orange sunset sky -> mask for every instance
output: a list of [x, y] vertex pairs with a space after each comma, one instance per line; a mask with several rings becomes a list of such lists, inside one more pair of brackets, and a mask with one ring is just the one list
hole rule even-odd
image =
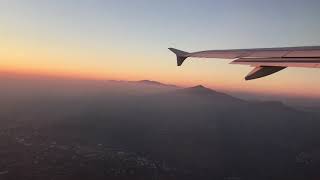
[[[61, 76], [91, 79], [134, 80], [146, 79], [184, 86], [192, 86], [200, 84], [222, 91], [235, 91], [268, 94], [279, 94], [320, 98], [320, 69], [289, 68], [268, 77], [246, 82], [243, 77], [253, 68], [240, 65], [230, 65], [228, 60], [212, 59], [188, 59], [181, 68], [176, 66], [175, 57], [167, 48], [173, 47], [188, 51], [193, 51], [213, 49], [270, 47], [287, 46], [320, 45], [319, 2], [315, 1], [269, 1], [261, 3], [254, 3], [250, 1], [202, 1], [202, 3], [190, 2], [184, 8], [180, 6], [181, 1], [138, 1], [134, 3], [126, 1], [52, 1], [1, 1], [0, 6], [0, 71], [20, 73]], [[180, 12], [175, 10], [180, 7]]]

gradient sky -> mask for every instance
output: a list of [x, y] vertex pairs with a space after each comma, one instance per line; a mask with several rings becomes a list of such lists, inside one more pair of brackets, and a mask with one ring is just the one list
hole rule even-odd
[[187, 0], [96, 0], [0, 0], [0, 69], [6, 71], [41, 73], [105, 79], [131, 80], [148, 79], [187, 86], [202, 84], [219, 90], [230, 91], [243, 91], [276, 94], [284, 94], [320, 97], [320, 69], [290, 68], [268, 77], [252, 81], [245, 81], [244, 77], [252, 68], [239, 65], [229, 65], [229, 60], [195, 59], [186, 61], [182, 67], [176, 67], [175, 56], [166, 48], [173, 47], [187, 51], [234, 48], [248, 48], [290, 46], [320, 45], [320, 0], [314, 0]]

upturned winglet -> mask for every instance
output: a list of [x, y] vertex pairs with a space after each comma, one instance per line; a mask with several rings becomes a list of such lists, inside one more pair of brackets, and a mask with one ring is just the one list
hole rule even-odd
[[189, 53], [187, 52], [172, 48], [168, 48], [169, 50], [176, 54], [177, 60], [177, 66], [181, 66], [185, 60], [185, 59], [189, 57]]

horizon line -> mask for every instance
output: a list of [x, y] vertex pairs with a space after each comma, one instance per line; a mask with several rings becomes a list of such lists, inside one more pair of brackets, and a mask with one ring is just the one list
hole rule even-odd
[[45, 72], [39, 71], [35, 72], [24, 70], [11, 70], [13, 69], [8, 70], [0, 69], [0, 76], [5, 75], [9, 75], [22, 76], [27, 77], [25, 76], [34, 77], [39, 77], [51, 79], [71, 80], [88, 81], [108, 81], [131, 82], [135, 82], [142, 81], [146, 80], [153, 81], [166, 85], [171, 86], [175, 86], [179, 88], [187, 88], [201, 85], [210, 89], [213, 90], [229, 94], [237, 94], [235, 93], [246, 95], [265, 97], [281, 97], [285, 98], [308, 99], [320, 99], [320, 96], [311, 96], [299, 94], [279, 93], [266, 92], [248, 91], [239, 89], [237, 90], [233, 89], [219, 88], [212, 88], [210, 85], [196, 84], [183, 85], [172, 83], [163, 82], [158, 80], [152, 79], [140, 79], [130, 80], [122, 78], [112, 78], [82, 75], [81, 73], [77, 74], [73, 73], [62, 73], [62, 74], [51, 72]]

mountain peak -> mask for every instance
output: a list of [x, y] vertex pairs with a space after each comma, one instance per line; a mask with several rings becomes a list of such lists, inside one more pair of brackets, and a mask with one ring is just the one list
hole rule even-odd
[[236, 102], [234, 103], [244, 102], [244, 101], [229, 95], [214, 90], [206, 87], [202, 85], [199, 85], [191, 87], [177, 90], [176, 89], [176, 94], [183, 95], [181, 96], [195, 97], [204, 98], [208, 100], [208, 101], [221, 102], [224, 104], [230, 102]]
[[138, 80], [140, 81], [136, 81], [136, 83], [142, 83], [146, 84], [159, 85], [165, 85], [157, 81], [147, 80]]
[[187, 88], [185, 90], [192, 93], [201, 94], [208, 94], [219, 93], [215, 91], [202, 85], [198, 85], [193, 87]]
[[199, 85], [195, 86], [190, 88], [206, 88], [206, 87], [202, 85]]

